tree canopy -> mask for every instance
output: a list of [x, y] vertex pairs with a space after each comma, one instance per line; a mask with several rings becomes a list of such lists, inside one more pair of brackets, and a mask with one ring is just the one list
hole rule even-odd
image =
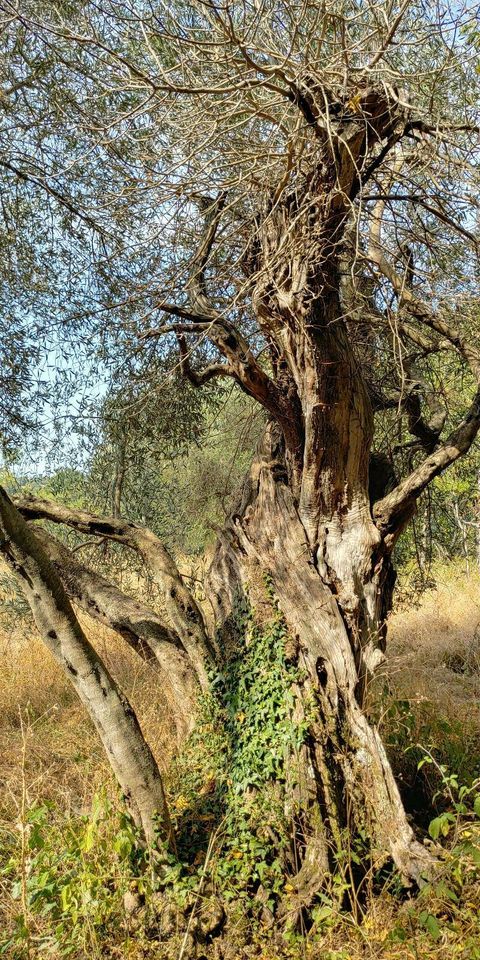
[[[398, 472], [409, 473], [411, 458], [393, 436], [396, 410], [417, 446], [429, 450], [445, 425], [457, 425], [460, 413], [448, 385], [465, 369], [477, 373], [476, 317], [478, 80], [474, 22], [468, 6], [436, 11], [421, 3], [263, 4], [192, 4], [158, 8], [153, 4], [46, 4], [2, 4], [7, 69], [1, 98], [4, 117], [0, 161], [6, 199], [3, 209], [5, 238], [15, 209], [16, 271], [9, 272], [5, 298], [23, 330], [35, 324], [50, 354], [73, 348], [83, 357], [82, 377], [90, 377], [93, 352], [105, 382], [112, 371], [151, 385], [167, 355], [194, 381], [228, 376], [282, 419], [270, 365], [278, 362], [262, 312], [275, 284], [279, 314], [313, 299], [330, 245], [341, 273], [343, 309], [376, 409], [390, 411], [378, 418], [381, 443], [396, 454]], [[326, 235], [315, 178], [332, 179], [330, 236]], [[260, 247], [269, 241], [260, 232], [265, 219], [281, 238], [276, 254]], [[69, 373], [62, 378], [73, 396], [79, 380]], [[441, 359], [448, 348], [456, 358], [445, 365]], [[19, 374], [12, 381], [12, 392], [19, 391]]]

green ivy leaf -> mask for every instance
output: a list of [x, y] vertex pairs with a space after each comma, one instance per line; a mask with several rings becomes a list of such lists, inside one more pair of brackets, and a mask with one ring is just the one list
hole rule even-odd
[[437, 941], [441, 935], [441, 929], [437, 919], [435, 916], [427, 911], [423, 911], [419, 916], [420, 923], [429, 934], [433, 940]]

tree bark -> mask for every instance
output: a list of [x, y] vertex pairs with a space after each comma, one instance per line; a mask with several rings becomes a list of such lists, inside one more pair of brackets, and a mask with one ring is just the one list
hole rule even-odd
[[41, 545], [13, 505], [5, 491], [0, 488], [0, 537], [3, 556], [19, 580], [43, 640], [70, 680], [93, 721], [133, 817], [143, 831], [148, 844], [154, 844], [158, 840], [171, 846], [174, 842], [162, 781], [156, 762], [145, 740], [134, 712], [127, 699], [118, 689], [103, 663], [81, 629], [59, 578]]
[[158, 537], [151, 530], [133, 522], [113, 517], [109, 518], [101, 517], [80, 509], [73, 509], [46, 499], [28, 495], [21, 497], [16, 497], [14, 501], [18, 510], [28, 520], [45, 519], [54, 523], [63, 524], [88, 535], [97, 535], [125, 545], [137, 552], [145, 562], [161, 592], [167, 614], [195, 669], [202, 689], [208, 689], [207, 665], [213, 654], [213, 648], [209, 639], [201, 609], [185, 585], [173, 559]]
[[80, 562], [75, 554], [41, 527], [37, 527], [34, 534], [40, 541], [59, 576], [69, 599], [93, 618], [121, 635], [137, 654], [146, 660], [154, 660], [161, 672], [163, 691], [172, 707], [172, 720], [178, 728], [180, 740], [193, 728], [198, 684], [195, 671], [177, 634], [167, 626], [155, 611], [125, 594], [115, 585]]
[[[267, 574], [291, 634], [289, 657], [299, 665], [294, 694], [298, 724], [309, 724], [296, 769], [291, 757], [292, 842], [297, 852], [296, 903], [307, 907], [354, 837], [363, 837], [366, 859], [377, 868], [390, 859], [407, 879], [421, 882], [432, 861], [411, 830], [380, 737], [363, 712], [367, 679], [382, 659], [394, 578], [390, 552], [428, 483], [469, 450], [480, 428], [480, 352], [430, 304], [421, 300], [413, 283], [411, 261], [399, 274], [394, 251], [385, 253], [380, 239], [385, 198], [369, 209], [363, 186], [389, 191], [417, 138], [422, 152], [428, 136], [438, 137], [440, 128], [414, 116], [408, 99], [378, 77], [375, 70], [399, 23], [397, 17], [385, 43], [363, 69], [351, 71], [346, 62], [344, 83], [326, 84], [324, 71], [297, 69], [290, 56], [279, 66], [258, 47], [258, 62], [236, 37], [236, 25], [225, 21], [224, 39], [276, 98], [287, 100], [302, 125], [293, 127], [287, 165], [275, 184], [274, 148], [263, 185], [241, 174], [236, 186], [228, 165], [211, 181], [220, 184], [217, 199], [199, 197], [207, 221], [179, 304], [161, 300], [155, 307], [174, 319], [141, 337], [175, 334], [180, 348], [180, 369], [198, 387], [215, 376], [229, 376], [263, 407], [271, 419], [245, 488], [219, 540], [210, 575], [218, 635], [225, 642], [238, 595], [248, 595], [257, 609], [265, 602], [262, 578]], [[428, 455], [394, 486], [372, 502], [369, 472], [374, 429], [367, 370], [354, 341], [354, 325], [362, 316], [345, 308], [345, 275], [366, 269], [387, 281], [379, 302], [396, 298], [397, 310], [388, 311], [388, 326], [404, 333], [422, 351], [438, 350], [446, 340], [471, 370], [477, 388], [465, 417], [441, 443], [444, 415], [437, 407], [426, 421], [418, 392], [402, 398], [410, 431]], [[141, 807], [145, 795], [147, 825], [155, 797], [162, 810], [164, 835], [170, 835], [163, 793], [131, 717], [82, 634], [56, 576], [32, 534], [18, 522], [6, 497], [2, 508], [7, 539], [2, 548], [19, 575], [44, 638], [67, 669], [96, 722], [121, 782], [143, 777], [135, 802]], [[122, 474], [118, 471], [112, 518], [106, 519], [31, 497], [17, 501], [22, 514], [30, 519], [42, 518], [127, 545], [144, 558], [162, 591], [168, 616], [204, 690], [208, 690], [208, 663], [216, 654], [200, 608], [185, 585], [172, 558], [151, 531], [120, 518]], [[65, 563], [57, 553], [58, 567], [71, 595], [105, 621], [115, 622], [128, 636], [147, 640], [139, 612], [88, 573]], [[249, 231], [250, 243], [242, 262], [246, 279], [222, 272], [214, 299], [208, 296], [209, 278], [234, 250], [235, 261]], [[265, 343], [260, 355], [242, 332], [250, 323], [234, 325], [247, 293]], [[219, 246], [219, 257], [212, 256], [222, 212], [228, 209], [234, 246]], [[192, 351], [207, 340], [214, 351], [213, 361], [197, 373], [191, 364]], [[204, 87], [181, 88], [165, 74], [163, 90], [172, 94], [204, 96]], [[367, 249], [357, 199], [371, 217], [371, 238]], [[121, 743], [111, 750], [109, 727], [118, 716]], [[353, 226], [356, 248], [348, 253], [346, 231]], [[227, 167], [226, 183], [233, 187], [229, 204], [221, 185]], [[237, 89], [251, 92], [247, 73]], [[224, 86], [214, 88], [223, 104]], [[387, 320], [376, 304], [376, 320]], [[381, 403], [381, 382], [373, 385]], [[157, 631], [154, 647], [158, 656], [160, 639]]]
[[[386, 620], [394, 582], [390, 551], [416, 500], [429, 481], [468, 449], [480, 425], [480, 393], [465, 419], [442, 447], [434, 449], [423, 463], [376, 504], [371, 504], [369, 470], [374, 429], [372, 405], [342, 301], [341, 260], [347, 224], [364, 174], [368, 178], [407, 125], [404, 110], [393, 89], [361, 85], [353, 98], [345, 90], [343, 103], [305, 79], [301, 86], [291, 85], [288, 93], [305, 119], [314, 139], [302, 167], [290, 183], [264, 197], [252, 224], [250, 249], [244, 260], [255, 315], [265, 339], [270, 363], [268, 373], [241, 332], [208, 296], [206, 270], [225, 200], [223, 193], [211, 202], [188, 289], [190, 306], [161, 302], [160, 309], [181, 321], [147, 333], [149, 337], [177, 331], [183, 372], [200, 385], [214, 375], [229, 375], [268, 412], [271, 419], [242, 496], [220, 538], [210, 576], [219, 637], [225, 639], [238, 594], [249, 594], [255, 607], [263, 603], [259, 582], [267, 573], [291, 634], [292, 652], [300, 671], [295, 693], [299, 723], [308, 723], [308, 735], [301, 750], [300, 769], [291, 773], [292, 795], [297, 793], [292, 838], [297, 860], [296, 901], [300, 908], [308, 906], [353, 837], [363, 837], [371, 864], [378, 867], [390, 859], [407, 879], [420, 882], [432, 861], [410, 829], [383, 745], [363, 710], [366, 681], [383, 656]], [[18, 503], [25, 517], [42, 517], [125, 543], [142, 554], [162, 589], [168, 614], [205, 689], [208, 685], [207, 661], [214, 653], [201, 613], [166, 550], [151, 532], [115, 517], [106, 520], [30, 497]], [[223, 360], [194, 375], [182, 336], [207, 336]], [[422, 318], [438, 332], [438, 322], [422, 307]], [[413, 425], [418, 434], [420, 419], [416, 410]], [[370, 258], [382, 270], [383, 259]]]
[[[298, 866], [294, 907], [285, 904], [285, 911], [307, 907], [355, 838], [363, 837], [365, 858], [373, 869], [391, 860], [406, 879], [420, 883], [433, 865], [430, 856], [411, 831], [380, 735], [364, 715], [365, 684], [382, 659], [395, 576], [390, 558], [393, 545], [429, 478], [450, 462], [450, 452], [432, 453], [419, 470], [380, 501], [379, 510], [371, 503], [369, 470], [374, 430], [372, 405], [342, 304], [339, 253], [356, 173], [352, 157], [359, 156], [366, 145], [355, 122], [342, 132], [335, 161], [326, 155], [308, 180], [309, 197], [317, 196], [318, 204], [302, 203], [294, 192], [282, 202], [272, 203], [258, 219], [251, 261], [252, 299], [258, 321], [270, 346], [274, 379], [289, 407], [267, 407], [272, 417], [243, 493], [220, 540], [209, 576], [220, 634], [228, 644], [229, 621], [239, 596], [249, 595], [254, 608], [262, 604], [261, 576], [267, 574], [291, 635], [294, 654], [302, 678], [295, 692], [299, 722], [308, 721], [308, 735], [292, 778], [300, 805], [292, 835]], [[469, 443], [476, 427], [469, 421], [456, 431], [455, 442]], [[389, 110], [378, 101], [375, 122], [388, 125]]]
[[[371, 861], [377, 867], [391, 859], [404, 877], [419, 883], [432, 865], [430, 856], [411, 831], [382, 741], [362, 710], [365, 679], [382, 655], [385, 616], [391, 584], [389, 562], [384, 571], [377, 543], [354, 501], [347, 512], [339, 506], [328, 522], [328, 529], [317, 527], [324, 542], [330, 544], [335, 524], [339, 535], [345, 530], [350, 552], [348, 563], [336, 564], [334, 578], [323, 548], [320, 563], [310, 544], [288, 481], [282, 442], [277, 429], [270, 424], [241, 497], [218, 544], [210, 573], [210, 585], [218, 622], [225, 630], [240, 595], [249, 595], [254, 606], [260, 602], [262, 575], [267, 574], [291, 634], [294, 654], [303, 678], [296, 691], [298, 717], [305, 718], [314, 707], [301, 764], [293, 777], [300, 785], [300, 810], [294, 832], [302, 840], [297, 855], [300, 863], [293, 896], [298, 909], [308, 905], [322, 886], [336, 856], [341, 855], [348, 836], [368, 835]], [[345, 571], [341, 582], [339, 570]]]

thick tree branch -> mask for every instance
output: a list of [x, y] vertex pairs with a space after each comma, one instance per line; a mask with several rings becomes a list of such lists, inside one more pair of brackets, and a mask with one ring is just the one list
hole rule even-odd
[[[167, 324], [147, 330], [141, 335], [141, 339], [155, 338], [172, 333], [176, 333], [180, 348], [182, 372], [196, 386], [201, 386], [215, 377], [226, 376], [236, 379], [242, 389], [265, 408], [281, 426], [289, 449], [298, 452], [302, 442], [297, 420], [290, 401], [262, 368], [255, 357], [249, 343], [236, 327], [215, 308], [208, 297], [205, 276], [205, 269], [214, 242], [225, 201], [225, 194], [221, 194], [215, 201], [206, 197], [202, 204], [206, 217], [205, 229], [192, 262], [192, 272], [188, 287], [191, 304], [190, 308], [167, 302], [159, 302], [158, 308], [189, 323]], [[203, 371], [196, 373], [192, 368], [189, 360], [190, 354], [183, 339], [185, 334], [202, 335], [210, 340], [228, 363], [211, 363]]]
[[57, 502], [27, 494], [12, 498], [16, 507], [27, 520], [45, 519], [55, 523], [64, 524], [80, 532], [88, 535], [103, 536], [107, 539], [126, 544], [136, 550], [135, 539], [140, 531], [145, 530], [140, 525], [122, 518], [103, 518], [79, 508], [72, 509]]
[[5, 491], [0, 487], [0, 550], [7, 563], [19, 580], [43, 640], [69, 678], [89, 713], [107, 753], [115, 774], [138, 825], [142, 827], [148, 842], [153, 844], [159, 832], [161, 839], [175, 846], [160, 775], [154, 758], [144, 738], [133, 710], [123, 694], [119, 691], [103, 663], [81, 629], [59, 577], [39, 541], [12, 503]]
[[174, 561], [164, 546], [152, 531], [136, 523], [120, 518], [104, 518], [79, 509], [74, 510], [56, 502], [28, 495], [15, 498], [15, 504], [24, 517], [31, 520], [42, 519], [66, 525], [84, 534], [98, 536], [123, 544], [134, 550], [144, 559], [161, 591], [167, 613], [197, 673], [199, 681], [204, 688], [208, 687], [206, 664], [212, 653], [201, 611], [182, 579]]
[[151, 608], [134, 600], [125, 594], [114, 584], [97, 572], [92, 570], [80, 562], [71, 550], [41, 527], [37, 526], [35, 530], [35, 536], [41, 543], [51, 562], [55, 567], [70, 599], [88, 614], [106, 626], [121, 634], [124, 638], [141, 657], [146, 660], [156, 657], [159, 644], [182, 648], [178, 637]]
[[[382, 221], [385, 201], [381, 199], [375, 207], [372, 219], [368, 257], [391, 284], [398, 300], [400, 314], [406, 313], [447, 341], [469, 366], [477, 385], [477, 389], [470, 407], [462, 423], [438, 449], [434, 451], [386, 497], [375, 505], [375, 519], [378, 527], [388, 544], [392, 546], [414, 510], [416, 500], [433, 479], [468, 451], [480, 428], [480, 353], [474, 344], [470, 343], [456, 327], [437, 314], [430, 306], [418, 297], [406, 277], [399, 274], [385, 256], [381, 244]], [[396, 169], [403, 161], [400, 157]]]
[[480, 388], [479, 386], [467, 415], [460, 425], [450, 436], [445, 443], [424, 460], [411, 474], [398, 484], [393, 491], [375, 505], [374, 516], [376, 524], [388, 546], [393, 546], [399, 534], [410, 517], [417, 499], [430, 482], [469, 450], [480, 428]]
[[[223, 357], [227, 360], [227, 364], [212, 364], [197, 375], [191, 368], [189, 364], [185, 365], [182, 358], [183, 371], [189, 380], [199, 387], [216, 376], [226, 376], [236, 379], [242, 389], [265, 408], [281, 426], [290, 450], [297, 451], [302, 442], [292, 405], [275, 383], [261, 367], [255, 357], [248, 342], [232, 324], [218, 314], [205, 321], [205, 316], [197, 314], [171, 304], [162, 304], [161, 308], [180, 316], [189, 318], [192, 322], [189, 326], [182, 324], [175, 325], [171, 324], [149, 330], [142, 334], [142, 339], [158, 337], [169, 333], [198, 335], [203, 333], [215, 345]], [[185, 357], [189, 356], [186, 348]]]
[[[191, 275], [188, 287], [192, 311], [189, 318], [193, 320], [195, 316], [202, 320], [209, 318], [211, 322], [209, 337], [228, 362], [233, 376], [236, 376], [242, 387], [264, 405], [268, 402], [270, 413], [277, 413], [280, 396], [275, 385], [259, 366], [251, 350], [248, 342], [233, 325], [216, 310], [208, 296], [205, 275], [205, 268], [213, 246], [226, 197], [224, 193], [215, 200], [206, 197], [200, 205], [205, 215], [205, 225], [203, 234], [191, 265]], [[273, 403], [274, 394], [278, 395]]]
[[196, 683], [192, 665], [176, 633], [169, 628], [155, 611], [125, 594], [114, 584], [101, 575], [82, 564], [67, 547], [39, 526], [34, 531], [59, 576], [69, 599], [94, 619], [121, 635], [132, 648], [145, 660], [155, 660], [162, 672], [162, 678], [170, 692], [166, 699], [173, 701], [176, 717], [180, 718], [183, 726], [189, 731], [193, 718]]

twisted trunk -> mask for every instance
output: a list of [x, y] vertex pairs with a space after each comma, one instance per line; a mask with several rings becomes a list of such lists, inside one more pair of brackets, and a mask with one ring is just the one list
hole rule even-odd
[[[326, 562], [323, 548], [320, 562], [311, 546], [288, 482], [282, 448], [275, 428], [269, 427], [241, 498], [218, 544], [209, 577], [218, 620], [225, 630], [240, 595], [247, 595], [254, 607], [265, 602], [262, 580], [267, 573], [290, 633], [292, 643], [287, 656], [299, 665], [301, 680], [295, 689], [297, 722], [309, 719], [309, 732], [299, 757], [291, 757], [291, 796], [285, 799], [290, 809], [295, 812], [292, 840], [300, 866], [291, 903], [283, 905], [287, 911], [307, 906], [326, 880], [326, 875], [357, 836], [368, 837], [368, 860], [377, 867], [391, 859], [406, 879], [419, 882], [430, 866], [429, 855], [412, 834], [381, 739], [362, 711], [365, 678], [381, 654], [384, 643], [384, 619], [391, 587], [390, 562], [379, 554], [378, 538], [372, 534], [357, 504], [338, 510], [328, 522], [328, 531], [323, 524], [316, 527], [323, 544], [329, 544], [328, 557], [333, 559], [332, 541], [343, 564], [343, 577]], [[348, 562], [342, 549], [341, 534], [344, 530], [348, 546]]]
[[430, 856], [412, 834], [382, 741], [362, 710], [367, 679], [383, 657], [387, 614], [390, 608], [394, 581], [391, 552], [374, 521], [369, 490], [369, 466], [373, 434], [373, 413], [342, 315], [335, 272], [324, 280], [328, 290], [302, 317], [292, 295], [270, 297], [268, 312], [265, 292], [260, 304], [281, 348], [283, 376], [299, 414], [303, 443], [294, 447], [278, 424], [270, 423], [240, 499], [219, 542], [209, 577], [221, 636], [239, 595], [248, 593], [254, 606], [261, 602], [260, 575], [268, 575], [293, 641], [289, 656], [297, 662], [301, 678], [295, 691], [298, 722], [308, 721], [308, 734], [299, 759], [292, 757], [291, 796], [285, 800], [296, 812], [292, 840], [298, 869], [293, 897], [297, 906], [283, 905], [288, 912], [307, 906], [325, 881], [325, 876], [359, 837], [363, 838], [365, 861], [373, 868], [392, 860], [403, 876], [418, 883], [429, 870]]
[[[29, 497], [18, 501], [19, 510], [30, 519], [45, 518], [121, 542], [141, 553], [162, 589], [169, 617], [204, 689], [208, 684], [208, 663], [222, 647], [239, 593], [248, 595], [255, 608], [265, 602], [262, 577], [267, 574], [291, 635], [288, 657], [299, 665], [294, 693], [296, 723], [308, 731], [298, 755], [289, 759], [285, 782], [285, 802], [293, 825], [290, 862], [298, 865], [292, 903], [283, 903], [284, 911], [296, 913], [310, 904], [329, 874], [360, 837], [366, 869], [392, 861], [406, 879], [420, 882], [431, 866], [430, 857], [412, 834], [381, 739], [362, 711], [366, 680], [383, 656], [386, 620], [394, 582], [390, 556], [394, 540], [412, 508], [409, 498], [394, 492], [383, 498], [375, 521], [368, 474], [373, 441], [373, 416], [369, 397], [343, 314], [338, 273], [331, 250], [339, 215], [334, 203], [324, 219], [325, 248], [318, 274], [308, 277], [301, 257], [269, 259], [269, 249], [281, 249], [284, 233], [291, 241], [297, 222], [278, 212], [267, 217], [260, 235], [264, 248], [263, 268], [255, 285], [254, 307], [272, 349], [272, 366], [276, 387], [267, 410], [273, 416], [241, 496], [219, 540], [210, 575], [210, 598], [216, 611], [217, 645], [208, 638], [202, 612], [184, 584], [171, 557], [152, 532], [118, 518], [104, 519]], [[255, 383], [250, 379], [243, 387], [255, 395]], [[284, 398], [281, 407], [276, 404], [277, 393]], [[269, 275], [268, 262], [277, 264]], [[318, 294], [310, 293], [314, 280]]]

